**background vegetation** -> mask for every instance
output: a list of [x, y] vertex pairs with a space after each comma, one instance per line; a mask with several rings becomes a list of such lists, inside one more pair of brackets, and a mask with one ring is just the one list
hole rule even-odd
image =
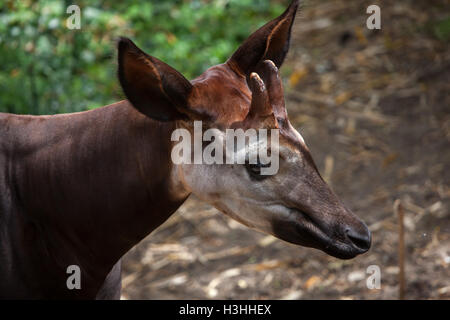
[[[23, 1], [8, 0], [0, 2], [0, 112], [31, 114], [48, 114], [81, 111], [112, 103], [122, 97], [116, 77], [115, 52], [115, 40], [120, 36], [130, 37], [146, 52], [159, 58], [177, 69], [189, 78], [193, 78], [210, 66], [224, 62], [251, 31], [260, 26], [267, 20], [280, 14], [288, 1], [250, 0], [163, 0], [143, 1], [61, 0]], [[71, 30], [66, 27], [66, 20], [70, 15], [65, 12], [70, 4], [77, 4], [81, 10], [81, 30]]]

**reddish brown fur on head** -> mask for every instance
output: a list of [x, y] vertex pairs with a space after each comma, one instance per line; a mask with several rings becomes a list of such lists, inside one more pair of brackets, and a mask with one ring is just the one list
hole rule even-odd
[[161, 61], [142, 52], [129, 39], [121, 39], [119, 43], [119, 78], [126, 96], [137, 109], [151, 118], [161, 121], [175, 121], [190, 129], [194, 120], [204, 120], [210, 128], [217, 128], [222, 131], [227, 128], [263, 128], [280, 130], [280, 168], [276, 175], [256, 178], [254, 168], [244, 165], [180, 165], [177, 169], [186, 188], [228, 215], [249, 226], [274, 235], [289, 242], [321, 249], [330, 254], [342, 258], [351, 258], [360, 253], [367, 251], [370, 246], [370, 234], [363, 222], [344, 206], [321, 178], [303, 139], [290, 123], [286, 111], [282, 83], [278, 69], [282, 65], [289, 48], [291, 33], [299, 2], [294, 0], [282, 15], [266, 24], [250, 36], [237, 50], [227, 62], [210, 68], [199, 77], [191, 81], [186, 80], [181, 74]]

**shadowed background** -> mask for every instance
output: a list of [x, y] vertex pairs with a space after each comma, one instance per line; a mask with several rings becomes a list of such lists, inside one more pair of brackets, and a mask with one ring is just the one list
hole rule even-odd
[[[248, 229], [192, 197], [168, 221], [125, 256], [123, 299], [249, 298], [260, 299], [394, 299], [398, 297], [398, 221], [393, 212], [393, 201], [400, 199], [405, 210], [406, 299], [450, 299], [450, 192], [449, 188], [450, 132], [450, 28], [450, 1], [305, 1], [294, 26], [291, 50], [281, 71], [284, 79], [286, 101], [291, 122], [302, 133], [323, 176], [344, 202], [368, 224], [373, 233], [373, 243], [370, 252], [349, 261], [338, 260], [316, 250], [297, 247]], [[47, 114], [87, 110], [123, 99], [116, 77], [115, 48], [114, 40], [121, 35], [132, 38], [142, 49], [168, 63], [191, 79], [212, 65], [223, 62], [251, 32], [282, 12], [289, 1], [264, 0], [170, 1], [25, 1], [3, 1], [0, 5], [0, 112]], [[75, 3], [81, 7], [81, 30], [66, 29], [66, 7]], [[381, 30], [368, 30], [366, 9], [371, 3], [381, 6]], [[371, 290], [366, 287], [366, 268], [375, 264], [381, 269], [381, 290]]]

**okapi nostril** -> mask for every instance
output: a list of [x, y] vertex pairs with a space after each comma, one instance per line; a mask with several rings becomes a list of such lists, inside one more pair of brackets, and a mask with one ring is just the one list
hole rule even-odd
[[357, 247], [362, 250], [366, 251], [370, 248], [371, 244], [371, 235], [369, 230], [365, 231], [367, 232], [360, 233], [352, 229], [348, 228], [346, 231], [347, 238]]

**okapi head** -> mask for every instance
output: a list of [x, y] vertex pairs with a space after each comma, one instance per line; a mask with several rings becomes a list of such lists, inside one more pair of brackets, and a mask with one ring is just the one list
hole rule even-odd
[[370, 249], [371, 235], [366, 225], [344, 206], [323, 180], [302, 137], [290, 123], [286, 111], [279, 71], [289, 48], [292, 27], [300, 1], [295, 0], [281, 16], [271, 21], [252, 34], [238, 49], [226, 63], [212, 67], [196, 79], [189, 81], [180, 73], [161, 61], [143, 52], [128, 39], [122, 38], [119, 42], [119, 76], [122, 88], [129, 101], [142, 113], [158, 121], [171, 121], [176, 123], [176, 127], [193, 130], [195, 120], [203, 120], [203, 127], [213, 128], [223, 133], [229, 128], [256, 129], [264, 128], [279, 130], [279, 171], [275, 174], [262, 176], [261, 169], [265, 166], [259, 162], [239, 164], [177, 164], [174, 171], [186, 189], [231, 217], [248, 226], [295, 244], [317, 248], [335, 257], [349, 259]]

